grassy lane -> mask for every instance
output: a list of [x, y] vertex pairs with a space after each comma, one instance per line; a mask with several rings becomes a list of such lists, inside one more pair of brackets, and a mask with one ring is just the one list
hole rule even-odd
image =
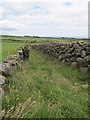
[[87, 80], [86, 79], [86, 74], [84, 73], [82, 74], [77, 71], [66, 65], [61, 64], [59, 61], [51, 56], [51, 57], [40, 52], [35, 50], [31, 50], [30, 56], [30, 60], [24, 64], [23, 63], [23, 67], [26, 69], [24, 70], [18, 69], [15, 74], [11, 77], [7, 78], [6, 83], [4, 87], [5, 92], [3, 100], [3, 107], [6, 111], [6, 116], [9, 117], [17, 117], [30, 118], [34, 117], [43, 118], [70, 118], [88, 118], [88, 95], [87, 82], [83, 84], [82, 83]]

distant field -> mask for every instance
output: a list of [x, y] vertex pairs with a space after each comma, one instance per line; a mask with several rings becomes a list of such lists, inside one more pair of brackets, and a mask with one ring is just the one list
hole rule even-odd
[[0, 39], [5, 40], [9, 40], [16, 41], [14, 40], [21, 41], [31, 41], [32, 43], [36, 43], [49, 42], [64, 42], [77, 41], [86, 41], [87, 43], [88, 40], [83, 39], [85, 40], [81, 39], [82, 40], [74, 39], [70, 39], [62, 38], [64, 39], [60, 38], [46, 38], [44, 37], [40, 38], [36, 37], [38, 38], [34, 37], [29, 37], [19, 36], [15, 37], [17, 36], [4, 36], [1, 38]]
[[[2, 47], [0, 47], [0, 50], [2, 48], [2, 53], [0, 52], [0, 56], [2, 55], [2, 57], [0, 57], [0, 63], [4, 58], [7, 57], [8, 54], [8, 49], [10, 51], [10, 54], [14, 54], [15, 51], [15, 49], [18, 49], [20, 45], [22, 45], [22, 43], [19, 42], [12, 42], [12, 41], [8, 41], [8, 42], [7, 41], [2, 41], [2, 43], [0, 42], [0, 46], [2, 46]], [[0, 51], [1, 51], [1, 50]]]

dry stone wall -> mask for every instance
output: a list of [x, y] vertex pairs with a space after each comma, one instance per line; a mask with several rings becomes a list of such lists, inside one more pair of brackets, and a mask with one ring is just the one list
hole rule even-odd
[[22, 65], [23, 61], [29, 59], [29, 55], [30, 49], [28, 45], [26, 44], [25, 46], [21, 46], [18, 50], [14, 55], [11, 55], [4, 59], [2, 63], [0, 65], [0, 99], [1, 99], [4, 93], [3, 88], [2, 90], [2, 85], [6, 84], [5, 83], [5, 78], [11, 75], [12, 75], [12, 74], [16, 69], [16, 67], [22, 67]]
[[7, 77], [8, 75], [9, 77], [12, 73], [13, 69], [17, 64], [19, 66], [24, 62], [22, 61], [29, 58], [29, 46], [27, 45], [24, 46], [21, 46], [18, 50], [14, 55], [11, 55], [4, 59], [3, 61], [0, 65], [0, 74], [1, 74]]
[[79, 69], [84, 68], [88, 70], [89, 68], [90, 70], [90, 44], [85, 42], [70, 42], [68, 43], [51, 43], [45, 44], [35, 45], [31, 46], [35, 49], [43, 51], [43, 53], [49, 53], [47, 54], [52, 55], [58, 58], [59, 58], [60, 61], [62, 61], [62, 63], [67, 63], [71, 65], [72, 67], [79, 68]]

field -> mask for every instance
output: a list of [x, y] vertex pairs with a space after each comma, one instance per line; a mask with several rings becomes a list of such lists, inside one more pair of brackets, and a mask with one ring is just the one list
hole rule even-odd
[[[23, 63], [24, 71], [19, 68], [14, 72], [12, 76], [7, 78], [6, 81], [5, 85], [3, 87], [5, 93], [3, 99], [2, 104], [2, 108], [5, 109], [7, 118], [8, 117], [17, 118], [17, 117], [28, 118], [77, 118], [89, 118], [88, 111], [88, 83], [87, 74], [84, 72], [82, 73], [77, 70], [72, 68], [66, 64], [62, 64], [59, 60], [51, 56], [46, 55], [48, 54], [43, 54], [42, 52], [31, 49], [30, 54], [30, 60]], [[7, 52], [9, 48], [11, 54], [13, 54], [15, 50], [16, 47], [16, 49], [22, 44], [24, 44], [24, 42], [17, 41], [19, 42], [8, 40], [3, 40], [2, 44], [2, 48], [3, 58], [7, 56]], [[45, 37], [43, 41], [40, 37], [38, 38], [38, 44], [39, 43], [48, 42]], [[56, 40], [55, 38], [55, 42], [58, 42], [57, 38]], [[25, 41], [24, 37], [22, 41]], [[34, 41], [37, 38], [33, 38]], [[63, 41], [62, 39], [59, 41]], [[64, 42], [68, 41], [64, 40]], [[40, 38], [41, 42], [39, 40]], [[71, 41], [72, 40], [68, 40], [69, 41]], [[17, 38], [20, 39], [22, 38]]]
[[[15, 53], [15, 48], [17, 50], [20, 46], [21, 45], [23, 44], [19, 42], [6, 41], [2, 41], [2, 43], [0, 41], [0, 47], [2, 45], [2, 59], [0, 56], [0, 62], [6, 57], [8, 56], [8, 50], [9, 50], [11, 55]], [[1, 57], [1, 53], [0, 55]]]
[[88, 42], [88, 40], [86, 39], [76, 39], [70, 38], [72, 39], [66, 38], [53, 38], [45, 37], [47, 38], [43, 37], [34, 37], [20, 36], [2, 36], [0, 39], [4, 40], [8, 41], [6, 40], [15, 41], [23, 41], [21, 42], [26, 41], [32, 41], [34, 43], [38, 43], [51, 42], [66, 42], [69, 41], [67, 42], [72, 41], [84, 41]]

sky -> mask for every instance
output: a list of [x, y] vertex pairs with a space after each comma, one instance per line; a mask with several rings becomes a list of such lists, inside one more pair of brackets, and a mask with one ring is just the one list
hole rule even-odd
[[15, 35], [25, 35], [36, 36], [57, 37], [72, 37], [87, 38], [88, 36], [88, 0], [0, 0], [0, 34]]

